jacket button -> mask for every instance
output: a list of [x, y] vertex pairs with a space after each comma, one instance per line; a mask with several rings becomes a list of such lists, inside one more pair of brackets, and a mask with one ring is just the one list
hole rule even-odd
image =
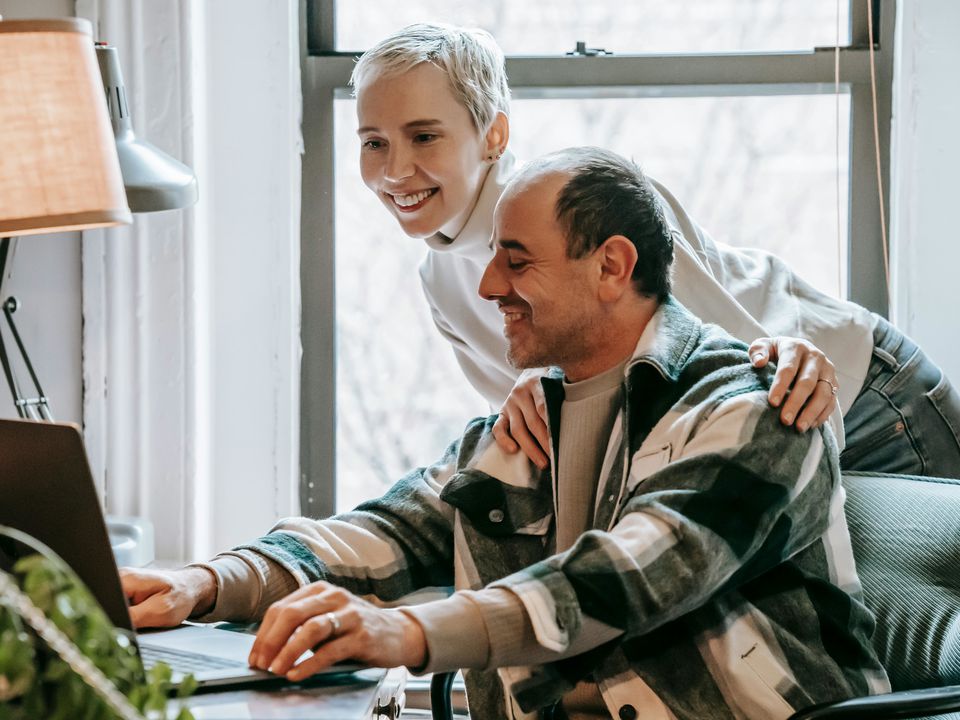
[[636, 720], [637, 716], [637, 711], [633, 705], [627, 704], [620, 708], [618, 713], [620, 720]]
[[488, 517], [491, 522], [496, 523], [501, 523], [504, 519], [505, 516], [503, 510], [499, 509], [494, 509], [489, 512]]

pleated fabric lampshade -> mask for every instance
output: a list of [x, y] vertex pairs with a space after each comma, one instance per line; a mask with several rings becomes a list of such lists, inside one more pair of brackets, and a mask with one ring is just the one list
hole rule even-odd
[[89, 21], [79, 19], [0, 21], [0, 238], [131, 223], [112, 127], [108, 114]]

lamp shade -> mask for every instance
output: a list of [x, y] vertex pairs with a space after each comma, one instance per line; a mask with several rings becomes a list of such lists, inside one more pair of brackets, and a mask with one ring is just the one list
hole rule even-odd
[[131, 222], [112, 132], [94, 50], [90, 22], [79, 19], [0, 21], [0, 237], [89, 228]]
[[150, 143], [135, 136], [116, 48], [105, 43], [97, 43], [96, 53], [107, 101], [108, 110], [116, 140], [116, 146], [128, 203], [133, 212], [149, 212], [182, 208], [194, 204], [198, 197], [197, 181], [192, 170]]

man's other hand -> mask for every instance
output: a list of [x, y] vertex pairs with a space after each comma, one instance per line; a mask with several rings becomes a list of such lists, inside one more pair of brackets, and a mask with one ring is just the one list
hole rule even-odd
[[[321, 581], [303, 587], [270, 606], [265, 615], [249, 657], [251, 667], [268, 670], [292, 681], [302, 680], [323, 669], [343, 660], [354, 660], [373, 667], [422, 666], [426, 660], [426, 640], [420, 624], [400, 610], [380, 608], [338, 587]], [[313, 654], [305, 659], [297, 661], [305, 652], [312, 650]]]
[[787, 337], [764, 338], [755, 339], [748, 350], [753, 366], [761, 369], [770, 361], [777, 362], [777, 368], [768, 396], [771, 406], [781, 408], [780, 419], [783, 424], [795, 426], [801, 432], [821, 426], [836, 408], [838, 385], [834, 364], [815, 346], [807, 340]]
[[201, 567], [189, 567], [176, 570], [160, 570], [125, 568], [120, 570], [121, 584], [128, 601], [131, 620], [135, 628], [152, 628], [175, 627], [192, 615], [204, 614], [212, 608], [216, 600], [217, 586], [215, 577], [212, 572]]

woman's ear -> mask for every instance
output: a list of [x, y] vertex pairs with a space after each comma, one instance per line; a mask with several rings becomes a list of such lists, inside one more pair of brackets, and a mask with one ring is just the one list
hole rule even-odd
[[501, 111], [496, 114], [487, 131], [485, 138], [485, 148], [487, 159], [492, 160], [498, 159], [503, 153], [507, 146], [509, 138], [509, 121], [505, 113]]
[[633, 285], [632, 274], [638, 259], [638, 254], [635, 246], [627, 237], [620, 235], [615, 235], [608, 238], [596, 251], [600, 269], [598, 293], [600, 300], [604, 302], [614, 302], [620, 299], [624, 293], [631, 290]]

